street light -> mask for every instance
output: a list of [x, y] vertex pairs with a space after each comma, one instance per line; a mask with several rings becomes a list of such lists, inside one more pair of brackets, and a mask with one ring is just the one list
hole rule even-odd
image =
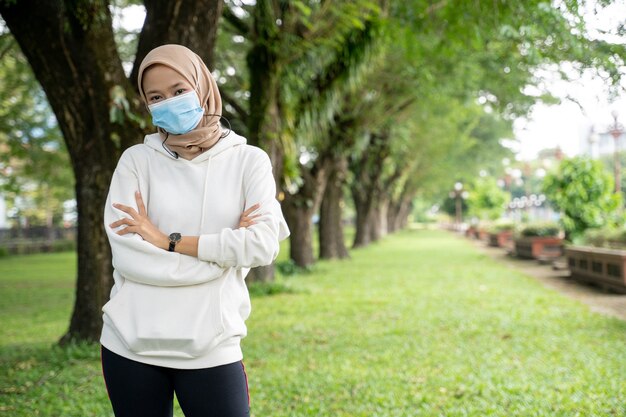
[[468, 198], [469, 194], [467, 191], [463, 190], [463, 184], [460, 182], [456, 182], [454, 186], [454, 190], [450, 192], [449, 197], [455, 199], [455, 213], [457, 228], [461, 224], [462, 220], [462, 200]]
[[609, 133], [613, 136], [614, 140], [614, 165], [615, 187], [615, 193], [621, 193], [621, 166], [619, 156], [619, 139], [623, 132], [623, 127], [618, 121], [618, 114], [615, 109], [612, 114], [614, 121], [613, 125], [611, 125]]

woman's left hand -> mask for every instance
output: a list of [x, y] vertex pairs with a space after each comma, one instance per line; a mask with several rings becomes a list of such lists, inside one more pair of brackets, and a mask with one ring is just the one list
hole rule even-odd
[[135, 196], [139, 213], [134, 208], [120, 204], [114, 202], [113, 206], [118, 209], [123, 211], [131, 216], [131, 218], [124, 218], [110, 224], [110, 227], [115, 228], [126, 224], [126, 227], [116, 232], [119, 235], [124, 235], [128, 233], [137, 233], [146, 241], [160, 248], [167, 248], [169, 244], [169, 238], [156, 227], [148, 218], [146, 209], [143, 200], [139, 191], [135, 191]]

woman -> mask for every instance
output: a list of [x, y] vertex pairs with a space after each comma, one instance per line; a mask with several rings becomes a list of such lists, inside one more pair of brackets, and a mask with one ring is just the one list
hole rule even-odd
[[181, 45], [164, 45], [151, 51], [141, 63], [138, 76], [139, 91], [159, 132], [145, 136], [144, 143], [130, 147], [121, 156], [113, 176], [104, 212], [106, 230], [112, 250], [115, 283], [104, 309], [101, 339], [103, 376], [116, 417], [172, 417], [174, 391], [186, 417], [213, 416], [249, 416], [249, 399], [240, 341], [247, 333], [245, 322], [250, 312], [250, 301], [244, 280], [250, 268], [270, 264], [278, 254], [279, 242], [290, 235], [278, 202], [270, 160], [265, 151], [247, 144], [244, 138], [230, 131], [224, 132], [220, 126], [221, 100], [217, 84], [198, 55]]

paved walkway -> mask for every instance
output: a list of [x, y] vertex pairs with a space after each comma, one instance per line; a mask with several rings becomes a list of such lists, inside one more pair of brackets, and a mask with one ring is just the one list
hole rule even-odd
[[494, 259], [537, 279], [546, 287], [554, 289], [573, 299], [579, 300], [588, 305], [592, 311], [604, 314], [626, 320], [626, 295], [607, 292], [597, 287], [577, 282], [569, 278], [569, 270], [554, 270], [550, 264], [546, 265], [542, 265], [537, 261], [521, 259], [509, 256], [503, 248], [498, 248], [487, 246], [485, 242], [474, 240], [473, 242], [477, 248]]

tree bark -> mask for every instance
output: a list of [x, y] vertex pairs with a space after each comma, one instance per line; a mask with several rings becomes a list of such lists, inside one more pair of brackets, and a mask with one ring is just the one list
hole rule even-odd
[[412, 207], [412, 202], [416, 191], [408, 189], [408, 183], [397, 199], [392, 199], [389, 206], [388, 217], [389, 232], [392, 233], [402, 229], [406, 227], [408, 222], [408, 218], [411, 213]]
[[312, 231], [313, 229], [312, 216], [314, 212], [311, 207], [304, 206], [304, 207], [298, 205], [306, 202], [296, 197], [294, 198], [286, 198], [283, 207], [285, 218], [289, 226], [291, 232], [290, 241], [290, 258], [297, 266], [306, 268], [312, 265], [315, 260], [313, 252], [312, 239]]
[[350, 169], [354, 174], [354, 180], [351, 188], [351, 192], [356, 212], [356, 231], [353, 246], [355, 248], [366, 246], [371, 242], [372, 236], [372, 225], [375, 220], [374, 218], [377, 200], [382, 192], [383, 188], [382, 179], [384, 163], [390, 152], [389, 141], [389, 130], [385, 130], [371, 135], [369, 146], [365, 149], [360, 157], [352, 160], [350, 165]]
[[387, 212], [389, 201], [388, 197], [387, 197], [381, 193], [377, 197], [373, 206], [370, 218], [371, 223], [369, 229], [370, 235], [369, 242], [374, 242], [379, 240], [387, 234]]
[[353, 203], [356, 211], [355, 228], [355, 235], [353, 243], [353, 248], [357, 248], [366, 246], [370, 244], [371, 232], [370, 233], [372, 212], [372, 200], [364, 193], [354, 189], [356, 188], [353, 184], [352, 191]]
[[318, 239], [319, 239], [320, 258], [325, 259], [342, 259], [350, 257], [349, 253], [345, 244], [343, 226], [342, 209], [343, 205], [344, 193], [343, 189], [347, 179], [347, 157], [335, 157], [332, 161], [332, 166], [329, 170], [329, 175], [325, 191], [321, 202]]
[[159, 45], [174, 43], [188, 46], [201, 57], [210, 70], [214, 69], [214, 48], [217, 38], [217, 29], [223, 8], [223, 1], [217, 0], [197, 0], [193, 1], [175, 0], [145, 0], [146, 14], [143, 29], [139, 37], [136, 57], [130, 79], [135, 86], [137, 78], [139, 66], [142, 60], [148, 52]]
[[401, 201], [395, 201], [393, 198], [390, 202], [387, 214], [388, 233], [392, 233], [396, 232], [399, 228], [399, 224], [398, 219], [401, 207]]
[[287, 222], [291, 231], [290, 244], [290, 257], [299, 267], [307, 267], [313, 264], [315, 260], [313, 249], [313, 228], [312, 217], [318, 211], [327, 181], [329, 159], [320, 156], [314, 163], [312, 168], [301, 167], [302, 184], [296, 194], [286, 194], [283, 206]]
[[[253, 21], [250, 34], [252, 46], [246, 58], [250, 76], [250, 94], [248, 120], [249, 143], [265, 150], [268, 154], [272, 162], [278, 196], [282, 187], [281, 180], [283, 176], [283, 152], [280, 142], [282, 131], [279, 97], [279, 61], [277, 51], [272, 47], [276, 45], [277, 30], [276, 21], [272, 4], [269, 0], [259, 0], [254, 8]], [[272, 282], [275, 275], [274, 264], [268, 266], [253, 268], [247, 278], [247, 282]]]
[[408, 225], [408, 221], [410, 216], [413, 209], [413, 196], [407, 197], [403, 199], [398, 216], [396, 220], [397, 224], [397, 230], [405, 229]]
[[[61, 345], [75, 339], [98, 342], [102, 325], [102, 307], [107, 300], [113, 283], [110, 249], [103, 224], [103, 208], [114, 168], [121, 152], [127, 147], [141, 141], [143, 132], [137, 124], [128, 119], [117, 124], [110, 121], [110, 93], [116, 89], [122, 89], [134, 113], [145, 111], [139, 102], [134, 84], [126, 77], [115, 45], [110, 14], [107, 1], [77, 2], [50, 1], [19, 0], [15, 2], [0, 2], [0, 13], [17, 41], [45, 92], [57, 119], [69, 152], [76, 180], [75, 188], [78, 211], [77, 251], [78, 255], [76, 294], [74, 307], [68, 331], [60, 340]], [[218, 0], [206, 1], [197, 0], [192, 2], [173, 1], [170, 7], [156, 11], [155, 7], [166, 2], [146, 1], [148, 15], [142, 32], [137, 62], [153, 46], [168, 42], [185, 44], [207, 58], [207, 50], [212, 50], [217, 25], [195, 26], [191, 24], [212, 10], [217, 14], [211, 21], [217, 22], [222, 2]], [[157, 15], [160, 23], [149, 23], [155, 21]]]

